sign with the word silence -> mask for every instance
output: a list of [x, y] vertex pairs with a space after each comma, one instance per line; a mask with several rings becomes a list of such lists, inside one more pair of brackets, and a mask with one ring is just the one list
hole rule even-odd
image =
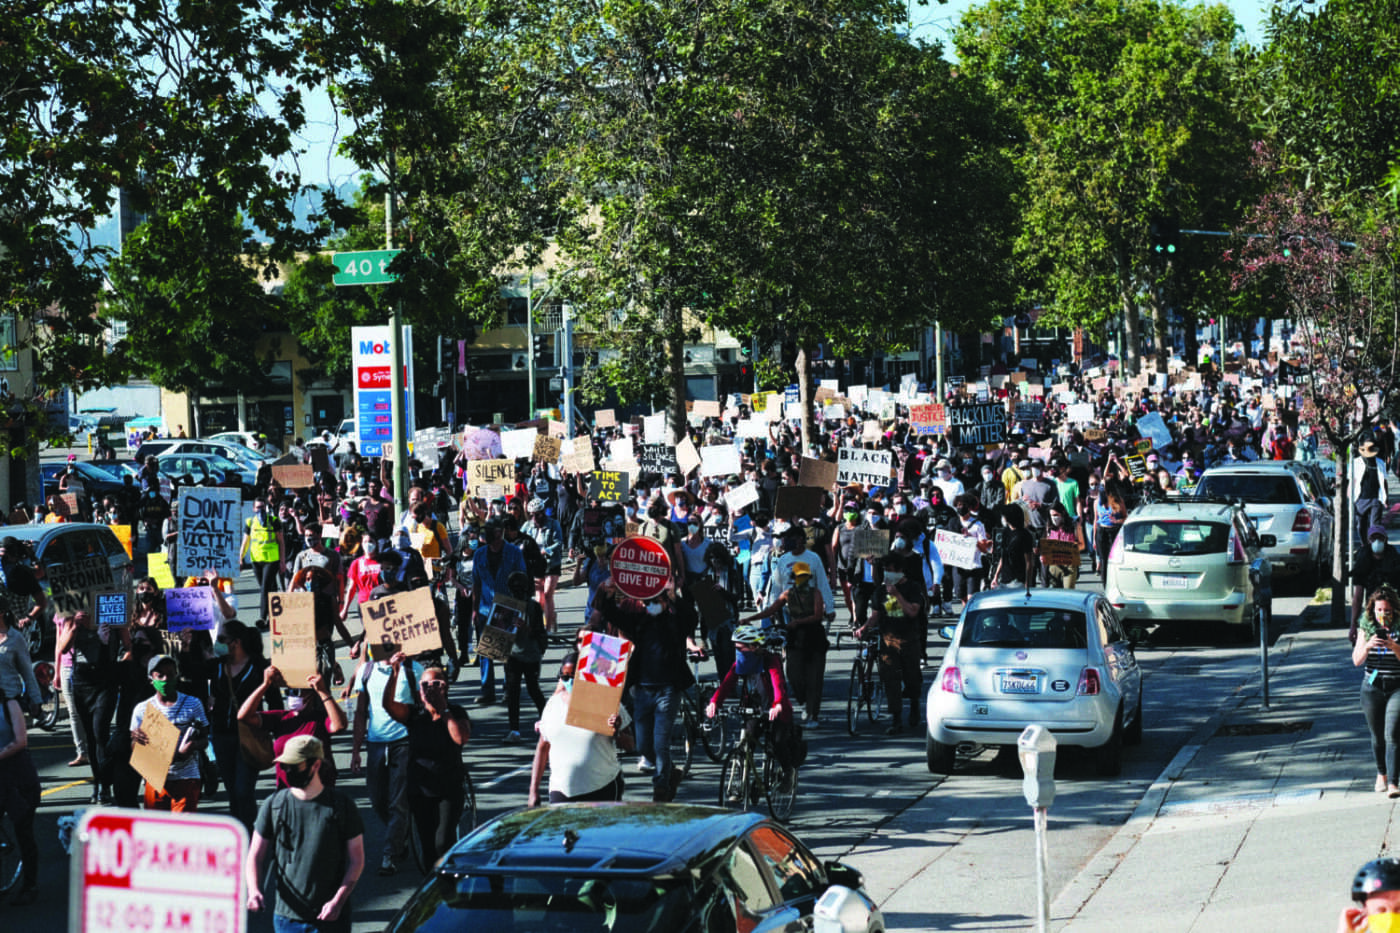
[[220, 577], [232, 578], [238, 576], [242, 531], [242, 516], [241, 489], [213, 487], [186, 487], [180, 493], [177, 531], [176, 570], [179, 575], [194, 576], [211, 569]]

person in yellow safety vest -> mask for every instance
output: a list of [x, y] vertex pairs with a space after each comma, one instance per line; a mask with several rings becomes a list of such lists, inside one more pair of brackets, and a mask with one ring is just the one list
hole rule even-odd
[[270, 593], [279, 590], [277, 579], [279, 571], [286, 571], [285, 557], [286, 551], [283, 525], [280, 519], [271, 513], [261, 499], [255, 499], [253, 505], [254, 515], [245, 521], [245, 530], [240, 551], [240, 562], [250, 562], [259, 586], [258, 618], [263, 619], [266, 615], [267, 600]]
[[432, 517], [430, 505], [425, 501], [421, 501], [412, 508], [413, 522], [409, 532], [411, 542], [420, 543], [417, 549], [428, 567], [432, 575], [436, 576], [441, 558], [450, 551], [451, 547], [446, 526]]

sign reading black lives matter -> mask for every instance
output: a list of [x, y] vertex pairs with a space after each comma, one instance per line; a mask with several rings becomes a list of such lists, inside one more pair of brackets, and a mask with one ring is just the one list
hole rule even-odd
[[387, 661], [397, 650], [410, 657], [429, 650], [440, 650], [442, 646], [435, 608], [430, 589], [425, 586], [412, 590], [395, 594], [362, 603], [362, 618], [366, 634], [366, 643], [373, 659]]
[[1005, 438], [1006, 414], [1004, 405], [999, 402], [947, 407], [947, 422], [950, 432], [956, 432], [956, 444], [963, 446], [978, 446], [1002, 443]]
[[234, 578], [238, 577], [242, 527], [241, 490], [215, 487], [186, 487], [180, 492], [177, 549], [177, 575], [193, 576], [212, 569], [221, 577]]
[[838, 450], [837, 471], [837, 481], [842, 484], [859, 483], [869, 486], [883, 487], [889, 485], [893, 453], [886, 450], [869, 450], [851, 447], [843, 447]]

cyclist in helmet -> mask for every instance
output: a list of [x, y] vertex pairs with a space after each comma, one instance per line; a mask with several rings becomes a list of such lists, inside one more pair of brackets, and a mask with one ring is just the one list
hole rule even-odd
[[1400, 858], [1382, 857], [1366, 863], [1358, 871], [1352, 883], [1351, 894], [1356, 906], [1345, 908], [1339, 918], [1338, 933], [1389, 933], [1400, 930]]
[[791, 723], [793, 718], [791, 701], [782, 672], [782, 660], [778, 650], [782, 646], [783, 635], [756, 625], [742, 625], [733, 632], [732, 641], [736, 651], [736, 659], [725, 675], [706, 708], [706, 718], [714, 718], [725, 699], [737, 693], [761, 699], [768, 710], [768, 720]]

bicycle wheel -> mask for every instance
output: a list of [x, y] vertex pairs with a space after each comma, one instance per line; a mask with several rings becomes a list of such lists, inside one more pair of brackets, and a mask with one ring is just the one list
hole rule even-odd
[[478, 818], [477, 803], [474, 785], [469, 771], [464, 771], [463, 782], [464, 806], [457, 825], [456, 838], [460, 840], [476, 828]]
[[702, 741], [707, 755], [714, 763], [722, 763], [733, 748], [741, 729], [741, 723], [737, 714], [731, 709], [721, 707], [714, 718], [703, 722], [701, 730]]
[[0, 896], [9, 893], [19, 883], [22, 873], [22, 858], [12, 824], [8, 817], [0, 817]]
[[878, 663], [873, 656], [867, 664], [866, 673], [867, 686], [865, 690], [866, 702], [866, 713], [869, 724], [874, 726], [881, 722], [886, 706], [886, 699], [883, 679], [880, 675]]
[[859, 730], [859, 721], [862, 703], [865, 702], [865, 686], [864, 663], [859, 648], [857, 655], [853, 661], [849, 678], [848, 695], [846, 713], [848, 733], [853, 736], [857, 735]]
[[672, 768], [681, 768], [682, 776], [689, 776], [692, 761], [693, 747], [693, 736], [700, 730], [694, 712], [688, 701], [682, 700], [681, 706], [671, 728], [670, 745], [670, 753]]
[[719, 785], [718, 806], [733, 809], [743, 809], [746, 805], [748, 777], [746, 770], [748, 766], [746, 749], [741, 743], [731, 750], [722, 765]]
[[798, 769], [783, 766], [771, 749], [764, 759], [763, 777], [764, 791], [770, 813], [775, 820], [785, 821], [790, 818], [797, 797]]
[[39, 662], [34, 665], [34, 673], [40, 688], [40, 696], [43, 710], [34, 719], [35, 725], [47, 731], [54, 731], [60, 718], [61, 706], [61, 691], [54, 686], [54, 666], [48, 662]]

